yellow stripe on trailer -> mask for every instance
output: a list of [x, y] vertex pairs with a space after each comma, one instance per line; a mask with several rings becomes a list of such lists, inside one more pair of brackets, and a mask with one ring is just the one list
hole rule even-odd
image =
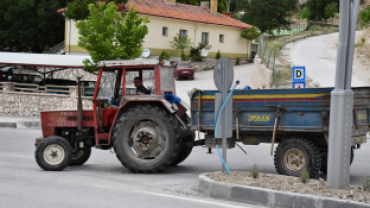
[[[275, 94], [257, 95], [233, 95], [233, 99], [282, 99], [301, 98], [316, 98], [322, 96], [329, 95], [325, 93], [323, 94]], [[215, 96], [213, 95], [202, 95], [201, 97], [202, 101], [204, 99], [215, 99]], [[192, 99], [199, 99], [199, 95], [194, 98]]]

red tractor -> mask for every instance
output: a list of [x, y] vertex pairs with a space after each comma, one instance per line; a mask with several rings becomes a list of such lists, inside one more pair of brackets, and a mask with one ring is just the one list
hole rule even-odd
[[[187, 108], [185, 103], [175, 104], [165, 99], [166, 95], [176, 95], [175, 83], [173, 76], [173, 69], [161, 65], [156, 62], [146, 60], [142, 61], [132, 60], [128, 61], [104, 61], [97, 63], [100, 68], [93, 99], [93, 109], [82, 110], [82, 100], [79, 92], [77, 110], [56, 110], [44, 111], [40, 113], [43, 137], [36, 139], [36, 145], [35, 158], [39, 166], [44, 170], [59, 171], [70, 165], [82, 165], [89, 159], [92, 146], [104, 150], [114, 149], [117, 157], [125, 167], [134, 172], [153, 173], [163, 171], [169, 166], [178, 164], [185, 160], [192, 150], [194, 143], [194, 134], [190, 129], [191, 119], [186, 115]], [[151, 87], [147, 87], [150, 94], [137, 95], [133, 83], [134, 77], [145, 77], [145, 75], [153, 75], [149, 80]]]

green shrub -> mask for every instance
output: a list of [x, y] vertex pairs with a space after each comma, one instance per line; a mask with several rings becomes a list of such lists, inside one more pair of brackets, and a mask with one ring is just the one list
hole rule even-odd
[[170, 56], [164, 51], [162, 51], [159, 57], [159, 60], [169, 60], [170, 58]]
[[259, 176], [259, 172], [256, 164], [255, 163], [252, 169], [252, 170], [249, 171], [250, 176], [252, 176], [254, 178], [258, 178]]
[[188, 56], [184, 53], [182, 53], [181, 56], [181, 60], [184, 61], [188, 61], [189, 60], [189, 56]]
[[240, 65], [240, 58], [238, 56], [236, 59], [236, 65]]
[[302, 183], [308, 183], [310, 179], [310, 175], [306, 168], [300, 172], [300, 179]]
[[190, 57], [191, 61], [201, 62], [202, 60], [201, 53], [201, 49], [199, 47], [195, 48], [191, 47], [190, 50]]
[[360, 20], [361, 18], [362, 25], [364, 25], [364, 26], [369, 24], [370, 22], [370, 7], [365, 8], [367, 9], [362, 10], [359, 14]]
[[220, 50], [218, 50], [218, 51], [215, 58], [217, 59], [217, 60], [221, 58], [222, 56], [220, 52]]

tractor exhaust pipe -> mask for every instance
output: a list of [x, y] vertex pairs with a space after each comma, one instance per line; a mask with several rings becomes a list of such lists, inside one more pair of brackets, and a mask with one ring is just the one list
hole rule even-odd
[[82, 132], [82, 125], [83, 109], [82, 103], [81, 90], [81, 80], [82, 76], [78, 77], [77, 76], [78, 82], [78, 87], [77, 89], [78, 93], [77, 110], [78, 129], [79, 132]]

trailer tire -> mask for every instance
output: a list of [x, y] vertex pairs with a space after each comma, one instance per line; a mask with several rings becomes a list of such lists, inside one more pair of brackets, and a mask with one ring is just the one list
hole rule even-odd
[[37, 146], [35, 152], [35, 158], [38, 165], [43, 169], [47, 171], [60, 171], [66, 168], [70, 163], [72, 159], [72, 147], [69, 142], [65, 139], [61, 137], [57, 136], [53, 136], [43, 139]]
[[[326, 152], [325, 154], [326, 155], [322, 157], [322, 162], [321, 169], [320, 169], [323, 173], [327, 174], [327, 161], [328, 157]], [[351, 154], [350, 165], [351, 165], [354, 159], [354, 150], [355, 149], [351, 148]]]
[[114, 150], [119, 161], [128, 169], [134, 172], [141, 173], [155, 173], [163, 171], [175, 161], [179, 154], [181, 141], [178, 121], [169, 113], [165, 109], [150, 105], [139, 105], [139, 106], [131, 108], [126, 112], [121, 115], [114, 128], [113, 135]]
[[84, 148], [80, 148], [75, 152], [73, 152], [72, 157], [72, 159], [69, 165], [71, 166], [76, 165], [83, 165], [89, 158], [91, 154], [91, 147], [86, 145], [85, 146]]
[[304, 138], [298, 137], [292, 137], [281, 141], [275, 152], [274, 159], [275, 168], [279, 174], [291, 176], [300, 176], [300, 172], [305, 169], [310, 173], [310, 178], [315, 178], [318, 174], [320, 170], [321, 164], [321, 158], [320, 153], [318, 149], [315, 144], [308, 140]]
[[191, 131], [187, 130], [181, 132], [181, 136], [180, 136], [182, 141], [181, 143], [180, 152], [178, 157], [172, 165], [174, 166], [179, 164], [185, 160], [190, 154], [192, 151], [193, 147], [193, 143], [195, 139], [195, 133]]

